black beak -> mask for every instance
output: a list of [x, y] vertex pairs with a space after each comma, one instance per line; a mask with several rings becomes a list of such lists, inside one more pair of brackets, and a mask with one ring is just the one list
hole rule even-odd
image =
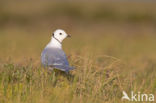
[[68, 34], [67, 37], [71, 37], [72, 36]]

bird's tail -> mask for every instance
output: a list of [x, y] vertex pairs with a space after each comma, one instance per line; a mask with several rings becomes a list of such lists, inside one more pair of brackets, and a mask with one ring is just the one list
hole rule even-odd
[[72, 70], [76, 68], [70, 66], [64, 65], [52, 65], [52, 67], [60, 70], [66, 72], [70, 72], [68, 71]]

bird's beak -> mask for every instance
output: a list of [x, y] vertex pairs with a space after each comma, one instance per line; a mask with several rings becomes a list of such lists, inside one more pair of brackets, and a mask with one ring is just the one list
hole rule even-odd
[[72, 36], [68, 34], [67, 37], [71, 37]]

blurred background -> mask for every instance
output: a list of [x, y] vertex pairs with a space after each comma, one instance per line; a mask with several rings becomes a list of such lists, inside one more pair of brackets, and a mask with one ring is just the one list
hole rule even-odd
[[83, 51], [83, 49], [86, 49], [94, 54], [104, 54], [126, 59], [132, 55], [134, 56], [142, 54], [142, 55], [147, 56], [155, 55], [156, 50], [155, 46], [156, 42], [155, 40], [156, 30], [156, 12], [155, 2], [139, 1], [115, 1], [117, 2], [109, 1], [79, 1], [74, 2], [70, 1], [64, 1], [36, 0], [21, 0], [23, 1], [16, 0], [12, 1], [6, 0], [0, 0], [0, 48], [1, 46], [0, 55], [0, 60], [7, 60], [11, 58], [15, 61], [20, 61], [24, 58], [33, 58], [37, 60], [39, 59], [41, 51], [50, 40], [51, 35], [53, 31], [59, 28], [64, 30], [68, 33], [72, 35], [72, 38], [64, 41], [64, 48], [67, 53]]

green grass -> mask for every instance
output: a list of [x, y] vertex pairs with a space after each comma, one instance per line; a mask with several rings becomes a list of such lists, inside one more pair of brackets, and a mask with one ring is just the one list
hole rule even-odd
[[[116, 99], [113, 97], [120, 97], [121, 93], [120, 94], [121, 90], [119, 80], [118, 71], [111, 67], [117, 65], [119, 66], [115, 69], [120, 68], [120, 66], [117, 60], [112, 58], [106, 57], [106, 59], [104, 55], [105, 61], [105, 62], [102, 61], [102, 57], [97, 60], [93, 61], [91, 56], [90, 58], [85, 58], [77, 56], [73, 56], [73, 64], [75, 64], [76, 68], [74, 71], [72, 71], [70, 75], [65, 74], [58, 71], [51, 72], [39, 66], [36, 67], [32, 65], [32, 61], [28, 62], [26, 66], [14, 64], [7, 64], [3, 65], [0, 74], [1, 80], [0, 78], [1, 86], [1, 95], [2, 97], [1, 102], [48, 102], [81, 102], [79, 101], [88, 102], [93, 102], [95, 101], [100, 102], [105, 101], [109, 101], [112, 99]], [[103, 67], [102, 63], [105, 63], [105, 66]], [[113, 60], [108, 60], [111, 59]]]

